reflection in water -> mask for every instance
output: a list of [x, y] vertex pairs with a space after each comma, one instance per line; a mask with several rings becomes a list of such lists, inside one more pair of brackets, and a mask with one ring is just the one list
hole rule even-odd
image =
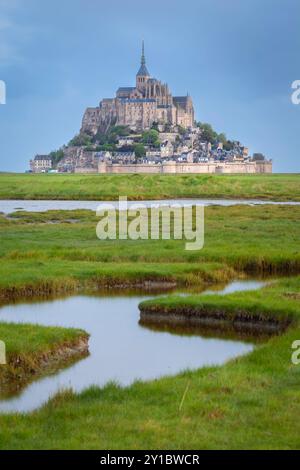
[[[136, 379], [147, 380], [152, 379], [168, 374], [175, 374], [187, 368], [193, 369], [208, 365], [216, 365], [252, 350], [253, 345], [240, 340], [230, 339], [202, 336], [200, 330], [171, 332], [166, 329], [161, 330], [146, 328], [139, 324], [139, 315], [138, 304], [150, 296], [135, 296], [103, 297], [79, 295], [63, 299], [32, 303], [24, 303], [2, 307], [0, 311], [0, 321], [37, 323], [41, 325], [71, 327], [84, 329], [91, 335], [89, 343], [90, 356], [53, 375], [42, 378], [30, 384], [19, 395], [0, 402], [0, 411], [30, 411], [41, 405], [61, 389], [71, 388], [78, 392], [91, 385], [103, 386], [109, 381], [115, 381], [123, 385], [129, 385]], [[241, 281], [226, 287], [227, 291], [258, 288], [263, 283], [250, 281]]]
[[272, 332], [269, 333], [265, 332], [254, 332], [251, 330], [248, 331], [244, 328], [239, 330], [238, 328], [233, 329], [223, 328], [219, 326], [211, 326], [203, 324], [201, 325], [196, 322], [194, 323], [190, 321], [187, 323], [175, 320], [170, 322], [165, 321], [165, 323], [161, 317], [158, 321], [154, 316], [153, 320], [150, 316], [139, 320], [139, 324], [140, 326], [156, 332], [166, 332], [172, 334], [178, 335], [193, 336], [197, 335], [203, 338], [215, 338], [229, 340], [240, 341], [251, 344], [263, 343], [276, 333]]

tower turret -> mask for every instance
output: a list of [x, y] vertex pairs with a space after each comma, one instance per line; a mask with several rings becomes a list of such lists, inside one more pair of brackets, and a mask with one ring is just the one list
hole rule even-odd
[[144, 50], [144, 41], [142, 41], [142, 47], [141, 64], [136, 76], [136, 87], [141, 91], [143, 91], [147, 82], [150, 77], [150, 75], [146, 66], [146, 62]]

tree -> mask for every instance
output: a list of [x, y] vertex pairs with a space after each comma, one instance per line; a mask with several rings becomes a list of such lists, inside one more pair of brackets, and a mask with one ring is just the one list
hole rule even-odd
[[204, 141], [209, 142], [212, 144], [213, 144], [217, 141], [218, 135], [213, 129], [211, 125], [207, 123], [197, 123], [198, 127], [202, 130], [202, 132], [201, 136]]
[[106, 143], [98, 146], [97, 146], [96, 150], [99, 151], [110, 151], [108, 152], [114, 151], [116, 150], [116, 146], [113, 144]]
[[146, 154], [146, 150], [143, 144], [141, 143], [138, 143], [134, 144], [134, 149], [135, 155], [137, 159], [144, 157]]
[[159, 147], [160, 145], [159, 137], [159, 133], [158, 131], [154, 129], [151, 129], [148, 131], [143, 132], [141, 140], [143, 144], [148, 145], [155, 147]]
[[51, 157], [52, 161], [52, 166], [55, 168], [59, 162], [64, 156], [64, 152], [62, 148], [61, 148], [56, 151], [54, 151], [50, 152], [49, 156]]
[[105, 145], [103, 144], [107, 143], [107, 135], [99, 132], [95, 135], [94, 140], [94, 141], [100, 145]]
[[225, 133], [220, 133], [218, 136], [218, 142], [224, 143], [222, 144], [225, 145], [227, 141], [227, 139]]
[[93, 151], [95, 150], [95, 146], [93, 144], [89, 144], [83, 148], [87, 151]]
[[109, 129], [108, 134], [113, 134], [117, 135], [121, 137], [127, 136], [130, 134], [130, 130], [128, 126], [120, 125], [117, 125], [113, 126]]
[[68, 145], [71, 146], [86, 146], [92, 143], [92, 137], [89, 135], [85, 133], [81, 133], [77, 135], [72, 139], [71, 140]]
[[109, 127], [106, 132], [101, 132], [100, 129], [97, 133], [93, 138], [93, 142], [98, 144], [101, 145], [109, 144], [113, 145], [117, 143], [119, 137], [124, 137], [129, 135], [130, 134], [130, 130], [127, 126], [117, 125], [119, 126], [114, 125], [114, 126]]
[[265, 156], [261, 153], [254, 153], [253, 156], [253, 161], [263, 161], [265, 160]]

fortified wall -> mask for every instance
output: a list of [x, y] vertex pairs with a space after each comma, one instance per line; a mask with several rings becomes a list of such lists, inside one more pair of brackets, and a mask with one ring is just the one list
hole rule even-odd
[[[172, 174], [191, 174], [207, 173], [227, 174], [238, 173], [272, 173], [272, 161], [264, 161], [262, 162], [250, 162], [246, 163], [232, 162], [190, 163], [168, 162], [160, 164], [115, 164], [104, 162], [99, 162], [98, 169], [98, 173], [128, 174], [131, 173]], [[84, 168], [80, 168], [80, 172], [84, 173]]]

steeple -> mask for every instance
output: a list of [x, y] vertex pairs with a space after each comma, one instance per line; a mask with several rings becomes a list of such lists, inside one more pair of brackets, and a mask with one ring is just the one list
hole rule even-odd
[[150, 75], [148, 71], [146, 66], [146, 62], [144, 48], [144, 39], [142, 42], [142, 50], [141, 61], [141, 65], [137, 74], [137, 76], [150, 77]]
[[145, 65], [146, 63], [144, 49], [144, 39], [142, 42], [142, 52], [141, 61], [141, 65]]

